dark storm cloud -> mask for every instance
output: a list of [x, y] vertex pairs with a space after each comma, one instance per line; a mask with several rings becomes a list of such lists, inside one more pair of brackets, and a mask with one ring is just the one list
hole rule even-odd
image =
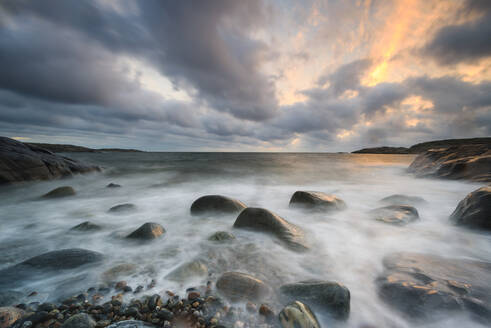
[[322, 75], [318, 80], [318, 84], [322, 86], [328, 82], [330, 82], [330, 86], [329, 88], [336, 97], [341, 94], [345, 91], [350, 89], [357, 90], [360, 84], [360, 79], [365, 72], [371, 67], [372, 63], [372, 59], [362, 59], [360, 60], [356, 60], [343, 65], [336, 69], [333, 73], [327, 74]]
[[476, 20], [464, 24], [456, 25], [449, 25], [442, 28], [438, 31], [433, 39], [423, 48], [422, 53], [433, 58], [441, 65], [450, 65], [462, 62], [474, 62], [483, 58], [491, 56], [491, 1], [484, 0], [472, 1], [468, 1], [462, 10], [463, 14], [470, 13], [480, 14], [482, 16]]

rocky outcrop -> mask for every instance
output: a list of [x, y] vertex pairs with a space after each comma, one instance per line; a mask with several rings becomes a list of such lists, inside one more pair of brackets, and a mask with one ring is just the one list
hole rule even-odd
[[328, 281], [306, 281], [302, 282], [287, 284], [280, 287], [280, 295], [287, 301], [299, 300], [314, 309], [324, 313], [328, 313], [333, 317], [337, 319], [344, 319], [348, 318], [350, 310], [350, 292], [346, 287], [336, 282]]
[[309, 191], [296, 191], [292, 196], [289, 203], [290, 207], [300, 207], [313, 210], [342, 210], [346, 208], [346, 205], [344, 201], [334, 195], [326, 194], [321, 192]]
[[458, 225], [466, 226], [472, 228], [476, 228], [488, 230], [491, 230], [491, 186], [484, 186], [468, 194], [458, 205], [450, 217], [451, 221]]
[[132, 239], [145, 240], [150, 240], [155, 239], [159, 237], [165, 233], [165, 229], [159, 224], [158, 223], [148, 222], [139, 227], [138, 229], [129, 234], [126, 238]]
[[226, 272], [217, 280], [216, 286], [219, 292], [232, 301], [248, 300], [249, 301], [257, 301], [262, 299], [268, 295], [270, 291], [269, 287], [262, 281], [248, 274], [237, 272]]
[[283, 308], [279, 315], [280, 324], [282, 328], [320, 328], [320, 325], [315, 315], [306, 304], [304, 304], [298, 301], [289, 304]]
[[289, 247], [294, 250], [301, 251], [307, 250], [309, 247], [305, 238], [305, 234], [302, 229], [277, 215], [265, 209], [259, 208], [253, 208], [249, 207], [241, 212], [237, 218], [233, 226], [235, 228], [245, 229], [272, 234], [285, 243]]
[[32, 145], [28, 145], [18, 141], [4, 137], [0, 137], [0, 184], [12, 183], [35, 180], [47, 180], [71, 176], [75, 174], [92, 172], [101, 170], [96, 166], [84, 164], [66, 157], [57, 155], [45, 149]]
[[409, 318], [420, 319], [442, 315], [447, 311], [467, 311], [483, 320], [491, 320], [491, 276], [491, 263], [460, 259], [452, 259], [432, 255], [412, 253], [397, 253], [389, 256], [384, 259], [385, 270], [376, 281], [380, 297], [391, 306], [395, 308]]
[[407, 170], [419, 177], [435, 177], [451, 179], [462, 179], [481, 182], [491, 182], [491, 146], [488, 144], [472, 145], [456, 146], [447, 148], [431, 149], [417, 156]]
[[241, 201], [219, 195], [207, 195], [201, 197], [194, 201], [191, 207], [191, 215], [201, 215], [209, 213], [221, 213], [225, 214], [232, 213], [238, 213], [247, 207]]
[[384, 198], [379, 201], [386, 204], [395, 205], [409, 205], [413, 206], [426, 203], [426, 202], [423, 198], [416, 196], [411, 196], [399, 194], [395, 194]]
[[26, 313], [22, 310], [18, 308], [14, 307], [0, 307], [0, 328], [7, 328], [11, 326], [25, 314]]
[[419, 215], [417, 210], [413, 206], [405, 205], [392, 205], [388, 206], [375, 209], [370, 212], [371, 217], [376, 220], [385, 223], [395, 225], [402, 226], [419, 219]]
[[51, 198], [61, 198], [68, 197], [76, 195], [75, 191], [72, 187], [68, 186], [62, 186], [57, 188], [56, 188], [47, 193], [42, 196], [42, 198], [50, 199]]
[[352, 152], [352, 153], [359, 154], [410, 154], [409, 148], [403, 147], [395, 147], [383, 146], [381, 147], [365, 148], [358, 150]]

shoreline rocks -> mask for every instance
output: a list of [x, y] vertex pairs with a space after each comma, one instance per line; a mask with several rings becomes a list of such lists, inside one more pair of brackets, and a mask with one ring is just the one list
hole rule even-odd
[[384, 207], [378, 208], [370, 211], [370, 214], [374, 220], [388, 224], [400, 226], [403, 226], [408, 224], [419, 219], [419, 214], [417, 210], [413, 206], [407, 205], [392, 205]]
[[70, 231], [86, 232], [91, 231], [97, 231], [102, 229], [102, 227], [89, 221], [85, 221], [81, 223], [71, 228], [70, 227]]
[[235, 199], [220, 195], [207, 195], [199, 198], [192, 203], [190, 211], [192, 215], [196, 216], [199, 215], [203, 215], [213, 213], [219, 213], [223, 214], [238, 213], [247, 207], [247, 206], [240, 201]]
[[408, 205], [413, 206], [428, 203], [421, 197], [415, 196], [411, 196], [399, 194], [395, 194], [388, 196], [380, 200], [380, 202], [390, 205]]
[[253, 301], [259, 301], [268, 295], [270, 291], [269, 287], [262, 281], [248, 274], [237, 272], [225, 272], [218, 280], [216, 284], [217, 290], [226, 296], [226, 297], [234, 302], [242, 300]]
[[150, 240], [158, 238], [165, 233], [165, 230], [160, 224], [152, 222], [148, 222], [146, 223], [145, 223], [137, 229], [128, 235], [126, 238], [131, 239], [146, 240]]
[[135, 210], [137, 209], [136, 205], [129, 203], [122, 203], [124, 204], [119, 204], [112, 207], [107, 211], [110, 213], [116, 214], [119, 213], [125, 213], [137, 211]]
[[457, 225], [480, 229], [491, 230], [491, 186], [484, 186], [468, 194], [458, 205], [450, 217], [450, 220]]
[[280, 324], [282, 328], [320, 328], [320, 325], [315, 315], [306, 304], [298, 301], [294, 301], [283, 308], [279, 315]]
[[70, 186], [62, 186], [54, 189], [43, 195], [42, 198], [48, 199], [69, 197], [76, 195], [76, 193], [74, 189]]
[[346, 204], [343, 200], [339, 198], [334, 195], [326, 194], [321, 192], [311, 191], [296, 191], [292, 196], [289, 203], [290, 207], [299, 207], [312, 210], [342, 210], [346, 208]]

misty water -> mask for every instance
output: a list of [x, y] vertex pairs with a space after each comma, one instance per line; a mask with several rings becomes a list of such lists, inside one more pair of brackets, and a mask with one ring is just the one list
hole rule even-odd
[[[405, 171], [412, 159], [411, 155], [224, 153], [76, 153], [68, 156], [105, 167], [103, 172], [57, 181], [31, 183], [0, 189], [0, 270], [31, 257], [52, 250], [75, 247], [98, 251], [106, 255], [102, 265], [24, 282], [16, 289], [25, 293], [39, 292], [25, 302], [52, 300], [104, 283], [103, 271], [122, 263], [136, 264], [137, 271], [122, 277], [131, 286], [146, 285], [154, 278], [158, 284], [147, 293], [163, 293], [169, 289], [184, 296], [186, 288], [216, 281], [220, 274], [227, 271], [238, 271], [252, 274], [277, 289], [281, 284], [311, 279], [332, 280], [344, 284], [351, 291], [351, 313], [347, 322], [332, 322], [321, 313], [317, 313], [325, 327], [412, 327], [416, 325], [378, 298], [374, 280], [383, 270], [382, 260], [385, 255], [400, 251], [421, 252], [457, 258], [491, 261], [491, 236], [453, 226], [448, 218], [460, 200], [481, 185], [465, 182], [415, 178]], [[304, 229], [312, 246], [310, 252], [294, 253], [270, 235], [231, 228], [237, 215], [194, 217], [190, 215], [190, 206], [195, 199], [205, 194], [220, 194], [239, 199], [249, 206], [266, 208]], [[380, 199], [393, 194], [402, 194], [422, 197], [428, 202], [417, 206], [421, 219], [404, 227], [393, 226], [374, 221], [368, 214], [369, 210], [382, 206]], [[308, 212], [288, 207], [290, 197], [296, 190], [312, 190], [335, 194], [347, 203], [347, 209], [339, 212]], [[208, 266], [210, 276], [179, 282], [169, 280], [164, 277], [180, 265], [195, 259], [202, 259]], [[145, 222], [158, 222], [167, 230], [164, 237], [143, 244], [127, 241], [124, 237]], [[463, 314], [416, 324], [422, 327], [483, 327]], [[71, 198], [38, 200], [39, 196], [60, 185], [72, 185], [78, 194]], [[87, 220], [103, 226], [101, 231], [80, 233], [69, 232], [69, 228]], [[207, 239], [213, 232], [230, 231], [238, 238], [229, 243], [216, 243]], [[138, 207], [135, 212], [116, 214], [107, 213], [110, 207], [124, 203], [133, 203]], [[122, 188], [105, 188], [111, 182], [121, 184]], [[277, 311], [281, 308], [272, 297], [269, 302]]]

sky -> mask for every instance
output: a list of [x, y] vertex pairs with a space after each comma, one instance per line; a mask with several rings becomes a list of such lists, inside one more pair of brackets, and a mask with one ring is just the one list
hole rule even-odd
[[253, 0], [161, 1], [105, 0], [83, 1], [49, 0], [43, 1], [1, 0], [0, 5], [0, 134], [23, 141], [75, 144], [98, 148], [115, 147], [160, 151], [347, 151], [381, 145], [408, 146], [425, 140], [491, 136], [491, 1], [483, 0]]

